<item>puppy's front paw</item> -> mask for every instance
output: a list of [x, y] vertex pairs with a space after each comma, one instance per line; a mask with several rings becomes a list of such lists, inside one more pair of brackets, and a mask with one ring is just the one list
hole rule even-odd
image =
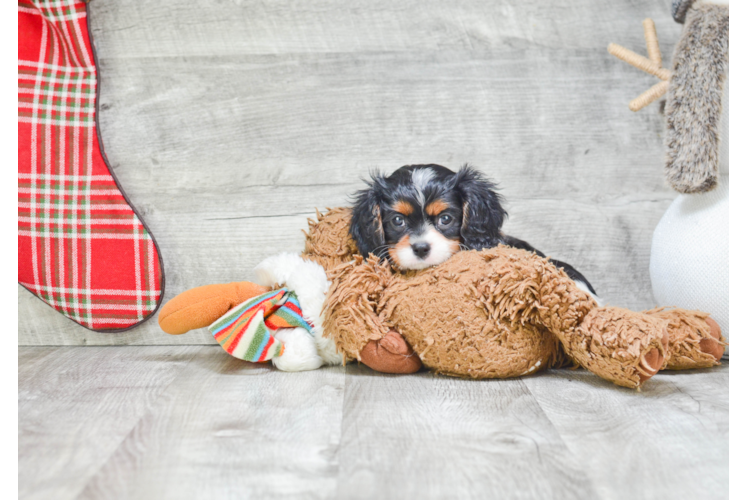
[[400, 374], [405, 374], [417, 372], [422, 366], [421, 360], [399, 333], [394, 330], [390, 330], [382, 339], [370, 341], [362, 350], [360, 354], [361, 361], [372, 369], [383, 373]]

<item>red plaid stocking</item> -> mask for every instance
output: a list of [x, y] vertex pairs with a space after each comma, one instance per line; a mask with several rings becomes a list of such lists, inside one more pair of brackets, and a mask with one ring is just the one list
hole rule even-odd
[[58, 311], [91, 330], [121, 331], [139, 324], [155, 312], [163, 295], [163, 272], [158, 250], [149, 232], [130, 205], [113, 176], [101, 149], [96, 118], [97, 90], [97, 68], [90, 40], [85, 3], [73, 0], [20, 0], [19, 4], [18, 117], [18, 249], [19, 283]]

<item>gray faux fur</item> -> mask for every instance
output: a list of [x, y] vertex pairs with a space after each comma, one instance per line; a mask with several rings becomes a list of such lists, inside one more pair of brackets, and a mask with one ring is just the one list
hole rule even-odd
[[685, 20], [687, 12], [694, 0], [673, 0], [671, 6], [671, 13], [674, 19], [678, 23], [683, 24]]
[[708, 192], [717, 186], [719, 163], [719, 129], [724, 83], [728, 65], [729, 27], [729, 6], [705, 4], [697, 1], [688, 12], [683, 34], [676, 47], [673, 59], [673, 73], [668, 87], [665, 116], [667, 126], [665, 142], [667, 150], [666, 167], [666, 179], [676, 191], [683, 193]]

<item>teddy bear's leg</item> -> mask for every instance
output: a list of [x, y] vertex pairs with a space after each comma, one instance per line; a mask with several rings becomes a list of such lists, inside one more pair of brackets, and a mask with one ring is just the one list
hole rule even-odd
[[420, 370], [422, 366], [421, 360], [411, 347], [399, 333], [394, 330], [390, 330], [384, 337], [378, 340], [370, 340], [363, 348], [360, 353], [361, 362], [376, 371], [393, 374], [405, 374], [414, 373]]
[[724, 352], [725, 340], [721, 333], [721, 327], [706, 313], [675, 308], [669, 309], [659, 308], [644, 312], [646, 314], [667, 321], [669, 337], [668, 353], [664, 368], [673, 370], [711, 367], [718, 364]]
[[580, 325], [576, 328], [557, 333], [567, 353], [580, 365], [605, 379], [622, 386], [636, 388], [659, 371], [664, 364], [667, 356], [668, 336], [667, 322], [654, 316], [613, 307], [595, 308], [588, 313]]
[[378, 302], [382, 292], [386, 289], [391, 273], [387, 264], [382, 264], [373, 255], [367, 262], [357, 256], [354, 261], [337, 267], [327, 273], [331, 282], [322, 313], [325, 336], [334, 340], [335, 346], [343, 355], [345, 360], [361, 359], [360, 354], [370, 341], [381, 341], [392, 329], [379, 318]]
[[283, 351], [282, 355], [272, 358], [272, 362], [275, 367], [283, 371], [295, 372], [300, 371], [313, 370], [320, 367], [325, 363], [319, 355], [312, 335], [303, 328], [284, 328], [274, 332], [274, 337], [283, 343]]

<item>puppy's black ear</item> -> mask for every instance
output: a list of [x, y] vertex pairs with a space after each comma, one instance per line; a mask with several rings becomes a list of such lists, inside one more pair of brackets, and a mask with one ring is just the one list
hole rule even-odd
[[507, 214], [501, 205], [502, 198], [496, 192], [497, 187], [482, 174], [466, 165], [455, 174], [453, 182], [462, 199], [463, 213], [461, 231], [462, 243], [470, 249], [478, 250], [495, 247], [500, 243], [501, 229], [504, 219]]
[[374, 172], [367, 188], [354, 194], [354, 203], [349, 233], [357, 245], [359, 251], [365, 258], [372, 252], [379, 258], [385, 249], [385, 242], [381, 214], [382, 194], [386, 188], [386, 180], [379, 174]]

